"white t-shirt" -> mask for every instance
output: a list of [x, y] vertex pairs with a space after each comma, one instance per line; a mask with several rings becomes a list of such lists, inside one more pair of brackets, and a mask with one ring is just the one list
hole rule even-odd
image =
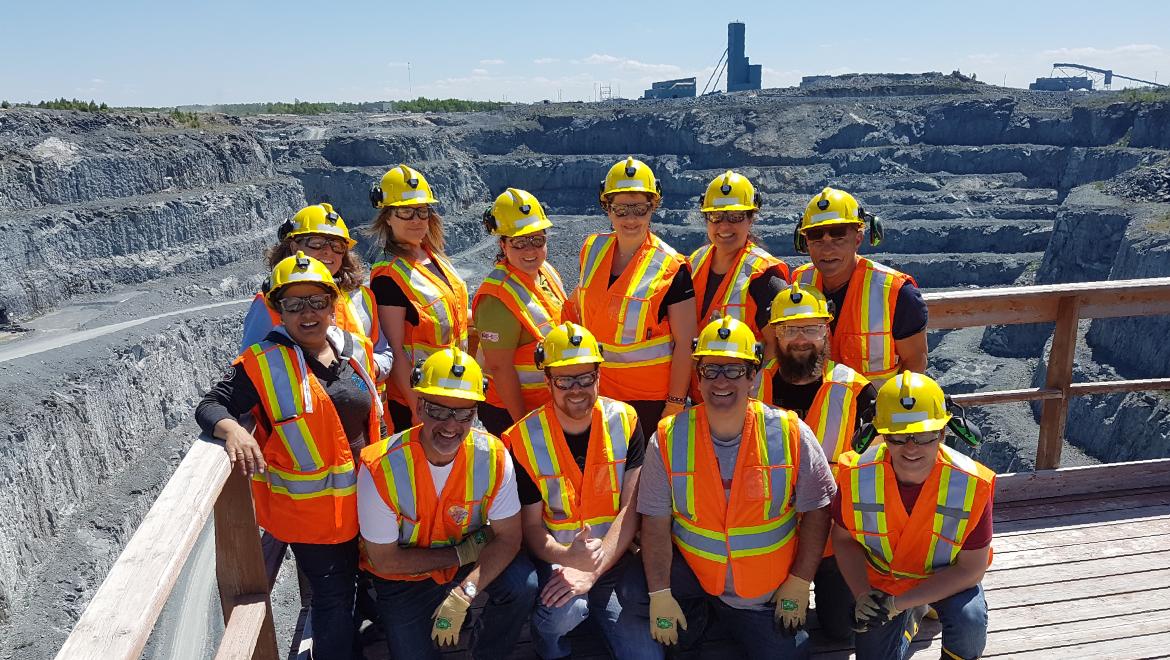
[[[399, 532], [398, 517], [382, 498], [378, 492], [371, 474], [364, 464], [359, 467], [357, 483], [357, 502], [361, 536], [370, 543], [388, 544], [397, 542]], [[488, 520], [500, 520], [515, 516], [520, 510], [513, 463], [510, 455], [505, 453], [504, 469], [498, 493], [488, 512]], [[454, 461], [442, 466], [428, 465], [436, 493], [441, 493], [453, 469]]]

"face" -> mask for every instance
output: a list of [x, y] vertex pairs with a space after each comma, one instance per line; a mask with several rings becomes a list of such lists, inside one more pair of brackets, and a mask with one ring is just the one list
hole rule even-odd
[[295, 237], [293, 242], [297, 249], [303, 251], [306, 255], [322, 262], [329, 270], [332, 275], [336, 276], [342, 267], [345, 254], [348, 250], [348, 242], [342, 238], [319, 234], [308, 234]]
[[[860, 225], [853, 224], [842, 225], [845, 229], [845, 234], [840, 238], [834, 238], [827, 233], [819, 240], [808, 240], [808, 246], [809, 254], [815, 268], [820, 272], [822, 277], [829, 280], [840, 278], [852, 271], [863, 234], [860, 230]], [[831, 229], [832, 225], [816, 229]]]
[[[706, 222], [707, 236], [710, 242], [717, 250], [729, 252], [736, 252], [745, 246], [754, 220], [754, 212], [748, 211], [731, 211], [729, 212], [713, 212], [704, 214]], [[735, 224], [729, 220], [743, 219]], [[721, 220], [717, 224], [714, 220]]]
[[777, 339], [777, 353], [782, 374], [788, 381], [797, 381], [821, 374], [829, 347], [829, 334], [827, 320], [815, 318], [813, 319], [797, 319], [776, 324], [774, 328]]
[[[299, 283], [285, 286], [280, 293], [280, 299], [277, 304], [282, 323], [293, 341], [304, 347], [318, 347], [324, 343], [327, 330], [334, 324], [334, 305], [335, 299], [331, 290], [324, 286], [313, 283]], [[328, 295], [329, 301], [324, 309], [315, 309], [304, 300], [300, 310], [296, 312], [285, 312], [280, 302], [292, 298], [308, 298], [323, 294]]]
[[[649, 232], [650, 221], [657, 205], [650, 194], [638, 192], [625, 192], [612, 195], [608, 200], [607, 213], [615, 232], [622, 238], [643, 240]], [[639, 215], [634, 214], [635, 209], [631, 209], [625, 205], [647, 205], [645, 214]], [[619, 216], [613, 207], [616, 206], [628, 213], [623, 216]]]
[[[437, 457], [446, 460], [453, 458], [473, 425], [475, 418], [476, 402], [461, 398], [427, 395], [419, 395], [417, 413], [422, 425], [423, 439]], [[458, 416], [470, 417], [465, 421], [459, 421]], [[447, 417], [444, 421], [436, 417]]]
[[[934, 466], [944, 431], [943, 430], [910, 434], [890, 434], [884, 438], [895, 442], [886, 442], [894, 472], [900, 481], [913, 484], [923, 482], [929, 475]], [[931, 438], [927, 445], [915, 444], [914, 439], [921, 440]], [[895, 441], [909, 440], [904, 445], [896, 445]]]
[[[599, 381], [598, 364], [581, 364], [547, 368], [546, 378], [555, 407], [571, 419], [580, 420], [589, 417], [592, 413], [593, 407], [598, 395]], [[592, 376], [593, 382], [588, 385], [582, 385], [581, 381], [588, 381]], [[571, 389], [561, 389], [568, 384]], [[578, 382], [570, 382], [576, 377]]]
[[[754, 374], [754, 365], [742, 359], [722, 356], [702, 356], [697, 365], [699, 388], [704, 401], [710, 411], [729, 413], [744, 410], [749, 396]], [[713, 365], [722, 367], [731, 366], [746, 367], [745, 372], [741, 377], [733, 379], [724, 374], [719, 374], [713, 379], [707, 378], [705, 373], [715, 370], [703, 368]]]
[[500, 241], [502, 250], [508, 263], [514, 268], [530, 275], [535, 275], [547, 258], [548, 253], [546, 232], [543, 230], [519, 237], [502, 237]]
[[429, 214], [430, 207], [426, 203], [394, 207], [390, 208], [388, 223], [396, 240], [414, 247], [421, 246], [428, 232], [430, 219]]

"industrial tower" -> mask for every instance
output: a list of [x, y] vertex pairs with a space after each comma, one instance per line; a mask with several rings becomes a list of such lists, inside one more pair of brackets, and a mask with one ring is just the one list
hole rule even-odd
[[733, 22], [728, 24], [727, 69], [727, 82], [726, 91], [731, 92], [747, 90], [760, 90], [762, 85], [762, 65], [749, 65], [749, 58], [745, 56], [745, 24], [741, 22]]

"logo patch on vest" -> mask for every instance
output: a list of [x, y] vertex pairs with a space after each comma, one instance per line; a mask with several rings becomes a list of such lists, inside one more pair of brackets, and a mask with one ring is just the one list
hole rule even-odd
[[468, 521], [470, 514], [467, 508], [458, 504], [456, 504], [449, 507], [447, 511], [448, 516], [458, 525], [463, 525]]

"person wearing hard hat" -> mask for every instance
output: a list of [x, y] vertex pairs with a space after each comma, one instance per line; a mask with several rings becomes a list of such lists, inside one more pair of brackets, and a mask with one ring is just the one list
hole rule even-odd
[[693, 284], [685, 258], [650, 231], [650, 221], [661, 200], [661, 188], [649, 165], [630, 156], [612, 166], [601, 184], [600, 202], [613, 227], [613, 232], [588, 236], [580, 252], [580, 280], [566, 307], [566, 318], [586, 326], [605, 348], [606, 361], [601, 367], [600, 395], [626, 402], [635, 408], [644, 434], [652, 434], [658, 420], [683, 410], [690, 381], [690, 345], [697, 331]]
[[379, 613], [391, 658], [441, 658], [441, 648], [457, 646], [471, 603], [482, 590], [489, 599], [472, 633], [471, 652], [477, 658], [507, 658], [532, 608], [538, 588], [534, 568], [521, 549], [522, 530], [513, 463], [504, 444], [494, 436], [474, 428], [477, 403], [484, 400], [484, 378], [476, 360], [460, 349], [453, 347], [438, 350], [411, 373], [411, 383], [417, 396], [415, 413], [422, 423], [371, 445], [363, 451], [356, 490], [362, 543], [361, 568], [373, 574]]
[[901, 370], [923, 372], [927, 365], [927, 307], [913, 278], [884, 265], [858, 255], [858, 250], [868, 228], [870, 246], [879, 245], [883, 234], [880, 221], [862, 208], [854, 197], [845, 191], [827, 187], [810, 200], [794, 232], [794, 245], [797, 251], [810, 254], [811, 262], [795, 269], [792, 280], [819, 289], [834, 303], [837, 313], [830, 325], [833, 332], [831, 355], [834, 360], [856, 370], [878, 386]]
[[388, 171], [370, 191], [370, 200], [377, 213], [369, 229], [379, 242], [383, 252], [371, 271], [371, 287], [376, 297], [379, 318], [395, 357], [387, 389], [387, 409], [397, 433], [421, 422], [417, 415], [417, 397], [408, 383], [412, 368], [436, 351], [453, 345], [466, 350], [469, 324], [467, 287], [444, 252], [444, 233], [441, 217], [431, 205], [438, 203], [429, 184], [421, 173], [403, 164]]
[[531, 627], [537, 653], [543, 658], [571, 657], [572, 647], [563, 637], [590, 616], [598, 623], [612, 656], [622, 658], [662, 658], [662, 648], [646, 635], [644, 620], [623, 612], [622, 593], [645, 592], [645, 581], [636, 556], [629, 552], [639, 524], [632, 507], [646, 444], [632, 406], [598, 395], [599, 367], [605, 360], [596, 339], [585, 327], [567, 322], [548, 333], [536, 348], [536, 367], [543, 369], [551, 400], [524, 417], [502, 436], [522, 470], [517, 473], [518, 494], [521, 502], [525, 544], [536, 560], [541, 590]]
[[695, 289], [698, 319], [703, 324], [729, 315], [749, 325], [759, 341], [764, 342], [766, 355], [771, 355], [774, 338], [763, 330], [768, 323], [768, 308], [774, 296], [786, 286], [789, 276], [787, 265], [759, 246], [751, 230], [761, 205], [761, 196], [748, 178], [729, 169], [710, 182], [701, 200], [700, 209], [705, 220], [709, 243], [695, 250], [688, 259]]
[[763, 351], [749, 326], [728, 316], [705, 326], [693, 351], [704, 402], [661, 422], [648, 446], [639, 485], [638, 511], [642, 516], [641, 546], [649, 594], [648, 613], [652, 637], [666, 645], [679, 644], [682, 650], [696, 648], [703, 638], [712, 609], [751, 658], [809, 657], [808, 633], [804, 631], [810, 586], [825, 546], [829, 525], [829, 504], [835, 488], [829, 466], [811, 429], [792, 412], [764, 405], [750, 396]]
[[986, 643], [988, 613], [981, 580], [991, 561], [992, 517], [995, 472], [942, 443], [948, 427], [962, 437], [972, 432], [963, 417], [951, 415], [942, 389], [928, 376], [905, 371], [886, 382], [878, 392], [874, 422], [861, 430], [853, 452], [842, 455], [837, 481], [840, 490], [833, 504], [834, 527], [832, 537], [839, 567], [856, 601], [854, 619], [856, 653], [859, 660], [905, 658], [916, 630], [919, 613], [929, 604], [942, 622], [943, 658], [978, 658]]
[[[756, 398], [767, 404], [796, 412], [815, 434], [835, 476], [839, 456], [851, 449], [850, 442], [862, 423], [872, 420], [877, 391], [869, 381], [846, 365], [833, 362], [829, 355], [830, 332], [828, 325], [833, 317], [832, 305], [819, 290], [794, 283], [775, 296], [771, 304], [769, 332], [775, 336], [777, 355], [765, 364], [760, 377]], [[835, 562], [830, 542], [815, 576], [816, 610], [822, 631], [835, 639], [847, 639], [852, 636], [853, 616], [852, 601]]]
[[483, 216], [485, 228], [499, 239], [499, 249], [495, 268], [490, 272], [474, 295], [472, 303], [473, 323], [479, 338], [479, 348], [489, 383], [485, 402], [479, 405], [479, 419], [490, 433], [499, 436], [518, 419], [549, 401], [549, 392], [543, 375], [532, 359], [534, 350], [541, 338], [560, 322], [561, 312], [566, 296], [558, 273], [547, 261], [547, 231], [552, 225], [536, 197], [524, 190], [510, 188], [497, 197], [492, 207]]
[[[224, 440], [230, 463], [250, 476], [258, 524], [279, 541], [290, 544], [298, 565], [311, 586], [310, 608], [315, 652], [321, 657], [351, 658], [355, 631], [353, 617], [358, 567], [358, 518], [355, 487], [354, 455], [380, 436], [381, 407], [372, 375], [375, 370], [371, 345], [366, 338], [334, 326], [336, 303], [341, 294], [327, 266], [300, 252], [277, 263], [270, 276], [265, 300], [279, 313], [280, 323], [261, 341], [251, 345], [234, 361], [232, 371], [201, 400], [195, 415], [202, 430]], [[252, 434], [238, 422], [245, 413], [250, 413], [258, 425]]]

